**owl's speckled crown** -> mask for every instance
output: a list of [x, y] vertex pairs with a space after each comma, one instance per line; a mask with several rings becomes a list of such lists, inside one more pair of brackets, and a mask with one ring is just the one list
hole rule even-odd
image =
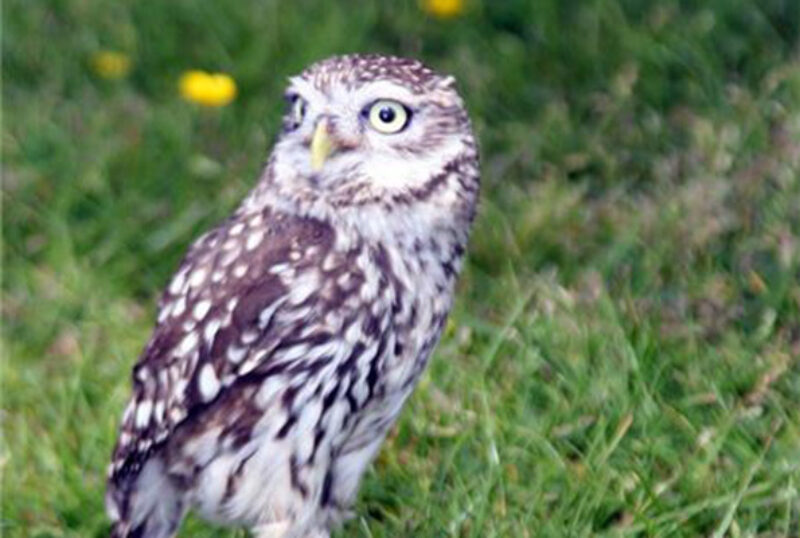
[[435, 86], [452, 84], [454, 78], [439, 74], [418, 60], [410, 58], [372, 54], [349, 54], [328, 58], [313, 64], [303, 71], [300, 76], [309, 81], [322, 91], [335, 79], [338, 83], [352, 88], [379, 80], [389, 80], [403, 85], [413, 92], [419, 94], [429, 90]]

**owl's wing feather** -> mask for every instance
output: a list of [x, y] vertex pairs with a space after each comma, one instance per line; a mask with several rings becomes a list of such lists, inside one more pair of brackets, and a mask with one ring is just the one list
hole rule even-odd
[[254, 214], [238, 213], [193, 244], [161, 299], [157, 325], [133, 372], [133, 395], [123, 417], [120, 435], [114, 452], [109, 479], [112, 490], [124, 490], [136, 476], [151, 454], [191, 417], [200, 413], [213, 414], [213, 405], [237, 394], [226, 388], [292, 368], [295, 372], [317, 368], [331, 357], [327, 353], [310, 353], [310, 349], [321, 349], [336, 336], [335, 329], [322, 322], [326, 312], [338, 308], [355, 292], [363, 278], [346, 257], [332, 252], [333, 232], [328, 225], [316, 220], [283, 215], [267, 209]]

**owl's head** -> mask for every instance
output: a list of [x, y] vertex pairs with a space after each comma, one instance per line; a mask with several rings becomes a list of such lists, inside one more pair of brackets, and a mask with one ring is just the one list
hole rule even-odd
[[452, 77], [439, 75], [416, 60], [379, 55], [349, 55], [327, 59], [311, 66], [291, 80], [285, 94], [287, 105], [283, 129], [272, 155], [268, 171], [271, 184], [281, 192], [320, 199], [337, 208], [363, 208], [375, 206], [391, 209], [399, 204], [413, 205], [418, 200], [440, 198], [440, 204], [465, 204], [471, 212], [478, 187], [477, 153], [469, 119]]

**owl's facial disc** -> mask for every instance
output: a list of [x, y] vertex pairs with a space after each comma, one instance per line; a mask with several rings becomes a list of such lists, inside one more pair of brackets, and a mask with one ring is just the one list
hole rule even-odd
[[[417, 79], [410, 64], [397, 64], [398, 71], [393, 74], [391, 64], [387, 69], [359, 70], [357, 60], [344, 58], [341, 64], [323, 64], [291, 80], [287, 92], [288, 106], [284, 121], [284, 131], [277, 144], [273, 156], [274, 182], [289, 190], [306, 187], [329, 199], [393, 199], [424, 188], [436, 173], [473, 146], [471, 130], [460, 98], [453, 87], [451, 78], [420, 71]], [[353, 71], [348, 69], [349, 62], [355, 62]]]

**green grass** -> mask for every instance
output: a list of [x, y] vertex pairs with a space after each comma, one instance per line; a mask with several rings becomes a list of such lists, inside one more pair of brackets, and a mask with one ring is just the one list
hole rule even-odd
[[[484, 189], [482, 204], [451, 323], [425, 377], [363, 484], [354, 518], [337, 536], [383, 537], [686, 536], [800, 536], [800, 6], [791, 0], [690, 2], [617, 0], [470, 1], [463, 16], [449, 21], [426, 17], [415, 2], [353, 3], [262, 0], [249, 2], [52, 0], [6, 0], [3, 4], [3, 213], [2, 510], [0, 534], [11, 537], [103, 536], [108, 527], [103, 510], [104, 472], [129, 387], [129, 370], [151, 330], [155, 300], [190, 240], [227, 214], [252, 185], [278, 128], [283, 81], [310, 61], [343, 51], [377, 51], [413, 55], [457, 76], [481, 140]], [[198, 109], [178, 99], [175, 77], [188, 68], [220, 70], [235, 76], [241, 91], [233, 105], [219, 110]], [[92, 74], [89, 58], [101, 48], [129, 53], [134, 71], [124, 80], [105, 81]], [[240, 536], [191, 519], [180, 532], [183, 537]]]

